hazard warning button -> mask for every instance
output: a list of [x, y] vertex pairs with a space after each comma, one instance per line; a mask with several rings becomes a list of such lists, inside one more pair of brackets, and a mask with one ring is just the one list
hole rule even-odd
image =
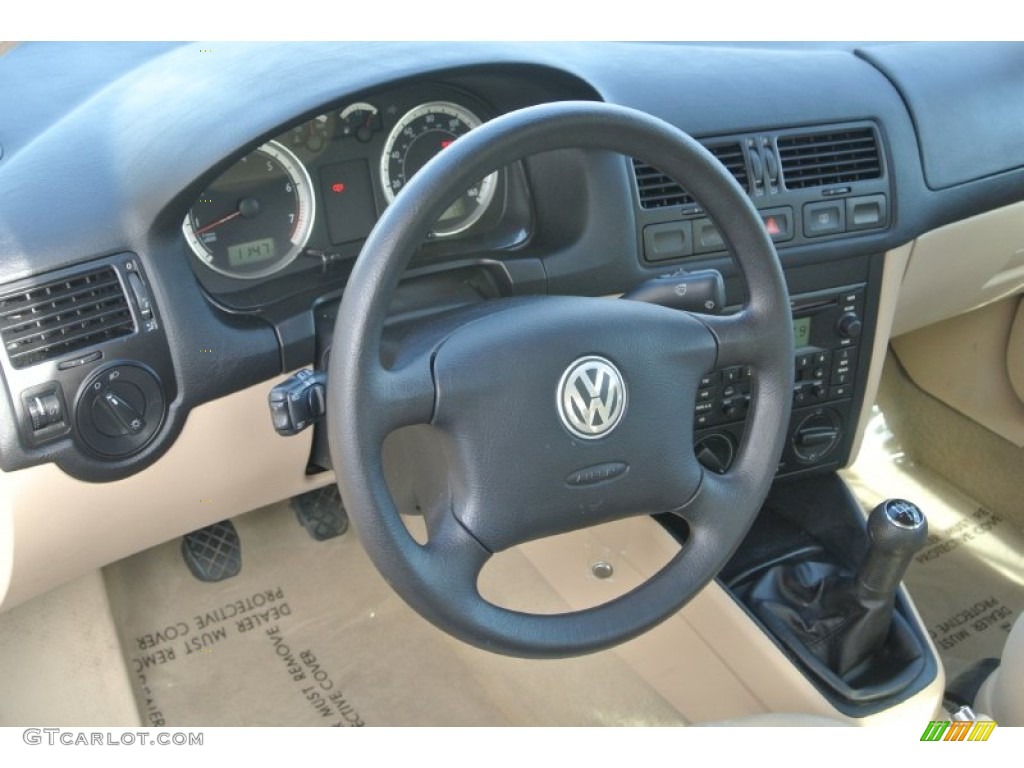
[[793, 224], [792, 209], [788, 207], [759, 210], [759, 212], [767, 232], [774, 242], [783, 242], [792, 239], [794, 233]]

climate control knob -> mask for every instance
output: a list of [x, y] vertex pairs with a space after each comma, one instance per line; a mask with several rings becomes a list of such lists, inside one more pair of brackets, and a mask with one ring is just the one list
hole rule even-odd
[[698, 440], [695, 445], [695, 453], [698, 460], [703, 467], [718, 474], [724, 474], [732, 465], [735, 454], [735, 447], [733, 441], [728, 435], [721, 433], [713, 433]]
[[830, 408], [819, 408], [809, 414], [802, 420], [794, 431], [791, 446], [794, 455], [800, 463], [810, 464], [815, 463], [823, 458], [837, 446], [842, 435], [842, 423], [838, 414]]

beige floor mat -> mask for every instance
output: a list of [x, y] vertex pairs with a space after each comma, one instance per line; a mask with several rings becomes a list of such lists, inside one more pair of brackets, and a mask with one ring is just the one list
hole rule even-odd
[[949, 681], [980, 658], [999, 657], [1013, 621], [1024, 608], [1024, 530], [1014, 521], [979, 504], [934, 471], [915, 462], [905, 450], [894, 425], [901, 422], [899, 410], [914, 407], [893, 377], [899, 374], [889, 365], [883, 378], [882, 391], [856, 463], [844, 474], [859, 500], [869, 509], [886, 497], [904, 497], [917, 503], [928, 517], [930, 538], [909, 567], [905, 582], [940, 653]]
[[[556, 662], [512, 659], [479, 651], [452, 639], [430, 626], [401, 602], [372, 567], [353, 531], [328, 542], [313, 542], [284, 504], [258, 510], [235, 520], [243, 546], [242, 574], [219, 584], [200, 583], [189, 574], [181, 558], [178, 542], [170, 542], [113, 565], [104, 570], [111, 604], [144, 723], [174, 725], [574, 725], [681, 724], [681, 715], [612, 652]], [[533, 590], [553, 607], [565, 606], [522, 557], [514, 569], [516, 590]]]

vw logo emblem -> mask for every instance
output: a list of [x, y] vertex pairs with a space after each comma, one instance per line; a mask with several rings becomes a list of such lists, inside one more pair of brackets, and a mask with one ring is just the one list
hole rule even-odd
[[621, 373], [609, 360], [595, 356], [588, 356], [575, 360], [562, 375], [557, 392], [557, 403], [559, 415], [563, 424], [573, 435], [585, 439], [595, 439], [603, 437], [614, 429], [624, 414], [627, 402], [627, 392]]

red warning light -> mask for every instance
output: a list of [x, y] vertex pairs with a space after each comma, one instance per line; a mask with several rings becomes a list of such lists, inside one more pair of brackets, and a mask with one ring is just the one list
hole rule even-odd
[[781, 230], [775, 217], [768, 217], [765, 221], [765, 225], [767, 232], [771, 235], [777, 235], [781, 234]]
[[454, 140], [442, 140], [441, 145], [442, 149], [446, 148], [452, 144]]
[[332, 184], [331, 188], [332, 192], [340, 194], [344, 191], [346, 187], [344, 183], [339, 182]]

